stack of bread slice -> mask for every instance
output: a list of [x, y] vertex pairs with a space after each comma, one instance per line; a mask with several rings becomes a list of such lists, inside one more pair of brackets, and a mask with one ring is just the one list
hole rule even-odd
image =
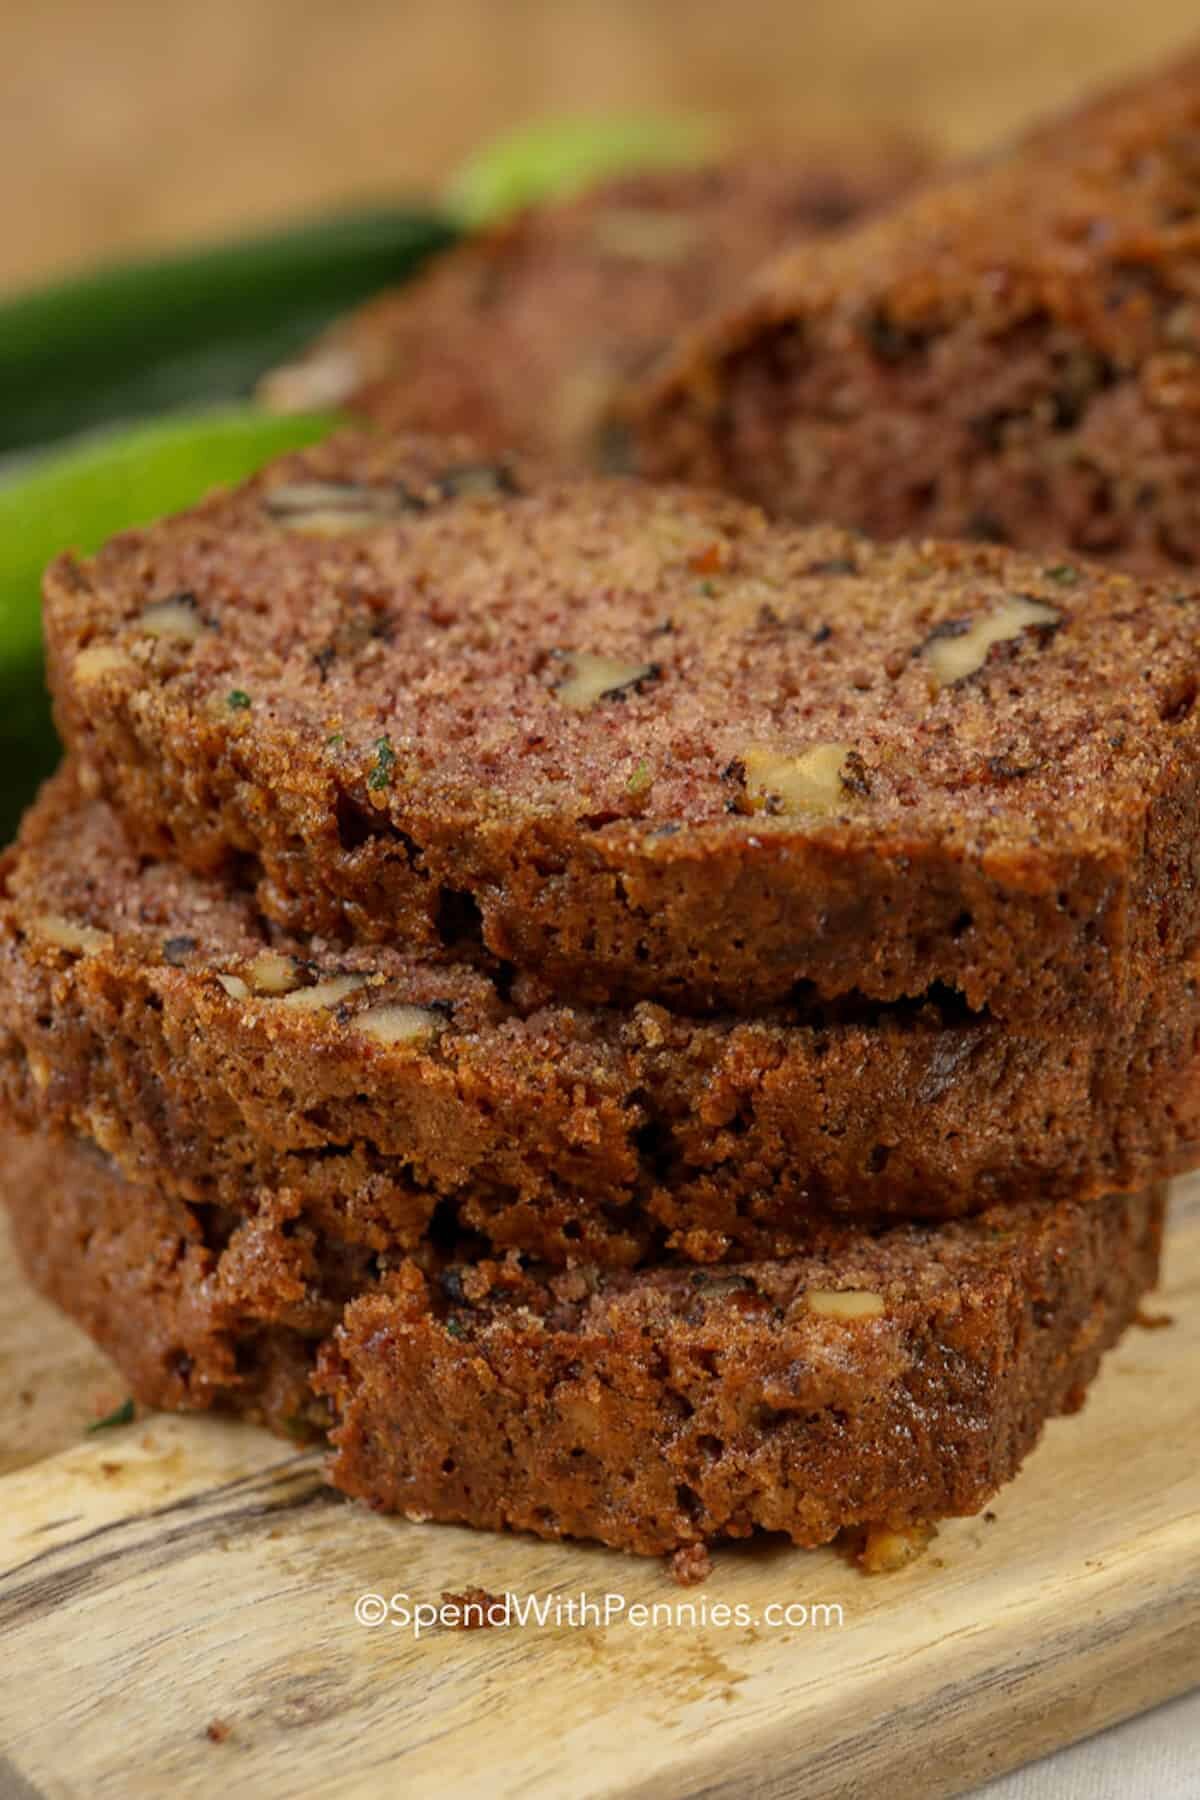
[[349, 434], [272, 466], [239, 490], [51, 569], [45, 592], [50, 678], [68, 757], [7, 856], [0, 924], [3, 1114], [27, 1138], [6, 1195], [30, 1275], [104, 1344], [146, 1404], [239, 1410], [281, 1428], [330, 1434], [334, 1484], [388, 1510], [676, 1554], [690, 1576], [712, 1542], [766, 1528], [815, 1546], [850, 1528], [919, 1535], [940, 1517], [976, 1511], [1013, 1474], [1051, 1413], [1072, 1409], [1156, 1278], [1165, 1178], [1200, 1159], [1200, 758], [1195, 605], [1173, 584], [983, 545], [872, 545], [849, 531], [775, 524], [740, 500], [622, 477], [579, 477], [440, 439]]

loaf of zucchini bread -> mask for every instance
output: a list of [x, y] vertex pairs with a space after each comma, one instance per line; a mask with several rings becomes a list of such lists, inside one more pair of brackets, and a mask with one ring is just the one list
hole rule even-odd
[[1200, 557], [1200, 54], [1193, 52], [1033, 132], [1009, 154], [936, 183], [835, 241], [791, 250], [768, 262], [736, 299], [678, 341], [630, 404], [640, 466], [649, 475], [716, 483], [795, 520], [835, 520], [884, 538], [926, 534], [999, 541], [1062, 557], [1094, 555], [1135, 570], [1160, 573], [1188, 590]]

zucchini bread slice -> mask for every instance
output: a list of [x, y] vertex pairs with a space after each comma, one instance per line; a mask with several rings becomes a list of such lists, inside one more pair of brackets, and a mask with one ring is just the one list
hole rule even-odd
[[929, 155], [914, 140], [881, 137], [746, 151], [691, 167], [640, 171], [606, 180], [569, 199], [531, 209], [442, 256], [412, 282], [378, 296], [327, 332], [300, 361], [267, 377], [261, 392], [267, 404], [281, 411], [338, 405], [394, 429], [468, 434], [490, 450], [535, 449], [565, 464], [602, 464], [617, 450], [607, 423], [625, 386], [643, 373], [673, 337], [734, 294], [756, 266], [788, 243], [829, 234], [898, 197], [926, 170]]
[[70, 767], [46, 789], [5, 862], [0, 900], [0, 1114], [21, 1128], [95, 1137], [129, 1174], [185, 1200], [245, 1213], [262, 1189], [294, 1192], [309, 1223], [336, 1239], [392, 1253], [473, 1231], [486, 1251], [515, 1249], [551, 1264], [637, 1265], [666, 1254], [701, 1263], [789, 1255], [821, 1216], [940, 1218], [1023, 1197], [1078, 1198], [1143, 1186], [1200, 1160], [1200, 966], [1172, 963], [1125, 1012], [1016, 1025], [971, 1016], [946, 993], [909, 1004], [796, 1001], [756, 1018], [685, 1015], [645, 1001], [627, 1012], [555, 1002], [531, 978], [281, 933], [263, 923], [250, 893], [134, 853], [108, 807], [82, 798]]
[[5, 1199], [29, 1277], [112, 1356], [138, 1402], [164, 1408], [238, 1411], [295, 1435], [333, 1427], [332, 1484], [378, 1507], [415, 1517], [586, 1538], [643, 1554], [677, 1551], [766, 1527], [812, 1547], [858, 1525], [904, 1529], [979, 1510], [1033, 1448], [1049, 1415], [1078, 1408], [1104, 1352], [1130, 1323], [1157, 1274], [1164, 1194], [994, 1209], [970, 1222], [869, 1232], [830, 1227], [793, 1260], [708, 1271], [668, 1267], [628, 1275], [585, 1268], [552, 1274], [513, 1258], [481, 1263], [429, 1255], [384, 1269], [336, 1255], [297, 1220], [289, 1195], [263, 1196], [256, 1218], [239, 1222], [124, 1180], [95, 1148], [33, 1139], [7, 1142]]
[[1186, 955], [1200, 926], [1200, 657], [1196, 594], [1099, 569], [959, 543], [872, 547], [845, 531], [774, 526], [735, 499], [619, 478], [558, 482], [512, 464], [480, 465], [460, 446], [352, 435], [283, 461], [187, 514], [116, 538], [92, 560], [58, 559], [46, 578], [46, 626], [57, 717], [90, 789], [108, 794], [142, 850], [254, 882], [261, 910], [281, 925], [453, 959], [505, 960], [575, 1003], [658, 1000], [690, 1010], [756, 1011], [799, 991], [888, 1001], [952, 987], [969, 1008], [1014, 1021], [1125, 1004], [1139, 964]]

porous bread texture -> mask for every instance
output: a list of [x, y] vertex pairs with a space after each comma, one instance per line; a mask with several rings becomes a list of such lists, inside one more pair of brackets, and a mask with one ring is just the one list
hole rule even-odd
[[971, 1007], [1011, 1021], [1126, 1004], [1141, 970], [1187, 955], [1198, 934], [1197, 595], [1096, 569], [959, 543], [871, 547], [845, 531], [775, 527], [735, 500], [619, 479], [558, 482], [527, 466], [473, 464], [463, 446], [350, 437], [287, 460], [186, 515], [116, 539], [92, 560], [59, 559], [46, 578], [46, 625], [57, 718], [90, 787], [110, 796], [142, 850], [255, 881], [260, 909], [286, 928], [406, 945], [415, 955], [512, 963], [578, 1003], [655, 1000], [692, 1010], [757, 1011], [798, 991], [889, 1001], [948, 985]]
[[1171, 965], [1126, 1012], [1017, 1027], [971, 1017], [946, 996], [910, 1006], [795, 1002], [755, 1018], [687, 1016], [646, 1001], [627, 1011], [563, 1004], [530, 980], [407, 955], [398, 948], [285, 937], [261, 920], [250, 894], [133, 852], [108, 806], [81, 798], [70, 767], [47, 788], [6, 860], [0, 904], [0, 1114], [22, 1128], [94, 1137], [130, 1175], [186, 1201], [245, 1213], [263, 1189], [292, 1192], [307, 1222], [333, 1238], [393, 1253], [470, 1230], [486, 1253], [513, 1248], [552, 1264], [640, 1265], [664, 1254], [704, 1262], [790, 1255], [822, 1217], [946, 1217], [1025, 1197], [1076, 1198], [1139, 1186], [1191, 1164], [1200, 1135], [1200, 990], [1191, 965]]
[[801, 1258], [711, 1272], [675, 1268], [606, 1276], [592, 1269], [553, 1274], [503, 1262], [337, 1260], [297, 1219], [287, 1195], [263, 1195], [257, 1215], [240, 1223], [124, 1181], [95, 1149], [30, 1139], [6, 1144], [6, 1198], [18, 1251], [32, 1280], [107, 1351], [141, 1404], [244, 1412], [294, 1436], [333, 1426], [332, 1481], [345, 1492], [414, 1516], [588, 1538], [647, 1555], [772, 1528], [813, 1546], [856, 1524], [903, 1529], [978, 1510], [1012, 1476], [1052, 1413], [1078, 1408], [1103, 1352], [1129, 1322], [1156, 1275], [1163, 1196], [994, 1209], [975, 1221], [874, 1233], [830, 1229]]

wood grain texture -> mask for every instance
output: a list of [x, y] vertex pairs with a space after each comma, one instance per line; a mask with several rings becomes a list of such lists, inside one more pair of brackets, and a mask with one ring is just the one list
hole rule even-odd
[[875, 119], [924, 125], [956, 148], [978, 146], [1091, 83], [1167, 52], [1198, 28], [1194, 0], [1012, 0], [990, 8], [947, 0], [804, 0], [474, 0], [207, 0], [202, 7], [171, 0], [0, 0], [0, 48], [6, 94], [0, 113], [0, 286], [101, 256], [214, 234], [353, 196], [428, 186], [484, 138], [532, 115], [677, 107], [717, 112], [748, 123], [790, 120], [809, 127]]
[[[1040, 1450], [986, 1518], [945, 1525], [924, 1561], [896, 1576], [867, 1579], [834, 1552], [800, 1553], [771, 1540], [722, 1552], [705, 1587], [680, 1591], [656, 1562], [384, 1519], [334, 1497], [319, 1481], [319, 1461], [252, 1429], [209, 1419], [149, 1418], [84, 1439], [80, 1420], [116, 1397], [103, 1363], [0, 1262], [0, 1456], [0, 1637], [8, 1679], [0, 1697], [0, 1794], [105, 1797], [234, 1794], [356, 1800], [384, 1792], [586, 1800], [606, 1795], [835, 1797], [886, 1790], [890, 1800], [937, 1800], [1200, 1682], [1200, 1392], [1200, 1178], [1178, 1187], [1162, 1307], [1170, 1328], [1135, 1331], [1110, 1359], [1082, 1417], [1053, 1423]], [[502, 1594], [750, 1608], [751, 1624], [631, 1624], [410, 1631], [354, 1624], [353, 1599], [365, 1589], [427, 1602], [477, 1586]], [[762, 1615], [771, 1602], [840, 1605], [844, 1625], [771, 1627]], [[30, 1369], [33, 1405], [16, 1388]]]

